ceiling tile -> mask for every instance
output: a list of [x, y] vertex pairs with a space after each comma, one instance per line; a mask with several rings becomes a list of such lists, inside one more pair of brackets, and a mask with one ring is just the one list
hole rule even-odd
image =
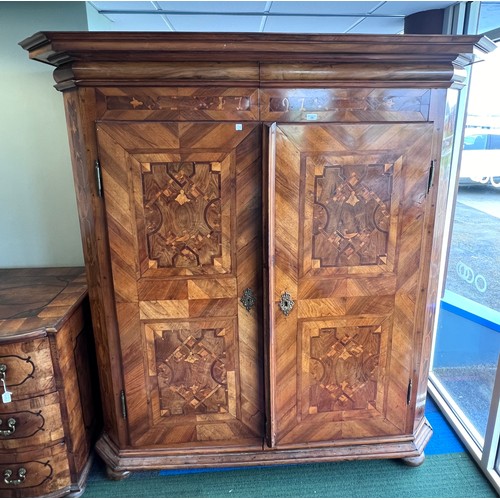
[[293, 1], [273, 1], [270, 11], [272, 13], [303, 13], [308, 14], [312, 13], [323, 14], [365, 14], [384, 3], [380, 1]]
[[394, 15], [407, 15], [424, 11], [445, 8], [456, 3], [455, 1], [388, 1], [383, 3], [383, 5], [374, 12], [375, 14]]
[[319, 17], [288, 17], [268, 17], [265, 26], [265, 32], [288, 33], [342, 33], [351, 26], [357, 22], [361, 18], [352, 17], [330, 18], [318, 16]]
[[171, 2], [159, 1], [158, 3], [162, 10], [188, 12], [248, 12], [252, 13], [257, 12], [264, 12], [266, 7], [267, 2], [263, 1], [196, 1], [175, 1]]
[[136, 10], [151, 10], [157, 10], [151, 1], [94, 1], [90, 2], [98, 11], [103, 10], [133, 11]]
[[397, 34], [403, 31], [404, 27], [404, 18], [371, 18], [367, 17], [363, 21], [347, 31], [347, 33], [364, 34]]
[[[98, 1], [90, 3], [98, 10], [110, 10], [122, 12], [118, 14], [105, 14], [113, 21], [112, 30], [137, 31], [170, 31], [169, 27], [160, 14], [137, 14], [133, 11], [156, 11], [155, 3], [163, 10], [172, 11], [205, 13], [214, 12], [234, 13], [239, 15], [186, 15], [171, 14], [165, 17], [178, 31], [259, 32], [263, 24], [265, 32], [308, 33], [397, 33], [402, 31], [404, 20], [402, 16], [431, 9], [444, 8], [455, 3], [454, 1], [285, 1], [275, 0], [271, 2], [261, 1], [178, 1], [173, 2], [129, 1]], [[270, 5], [270, 15], [265, 18], [259, 15], [245, 16], [245, 13], [263, 14]], [[274, 18], [273, 14], [288, 14], [308, 14], [307, 17], [279, 15]], [[399, 17], [377, 17], [384, 16], [401, 16]], [[365, 15], [370, 19], [362, 20]], [[370, 13], [376, 17], [371, 18]], [[315, 13], [314, 17], [308, 16]], [[342, 17], [330, 17], [337, 15]]]
[[262, 17], [256, 16], [248, 17], [250, 16], [201, 16], [179, 15], [167, 15], [168, 19], [176, 31], [201, 32], [259, 32], [262, 19]]
[[171, 31], [163, 19], [161, 15], [137, 14], [132, 15], [126, 14], [106, 14], [106, 16], [113, 23], [110, 27], [110, 31]]

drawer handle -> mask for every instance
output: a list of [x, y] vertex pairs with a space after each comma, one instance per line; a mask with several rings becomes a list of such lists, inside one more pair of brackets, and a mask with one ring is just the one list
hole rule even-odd
[[[11, 417], [7, 421], [7, 423], [8, 429], [0, 429], [0, 436], [5, 437], [12, 435], [16, 430], [16, 425], [17, 423], [15, 419]], [[0, 419], [0, 425], [4, 422]]]
[[13, 473], [13, 471], [7, 468], [4, 472], [4, 482], [7, 484], [11, 485], [16, 486], [24, 482], [26, 478], [27, 473], [26, 469], [22, 467], [18, 469], [17, 474], [18, 478], [16, 479], [10, 479]]
[[285, 291], [281, 296], [280, 302], [278, 303], [279, 307], [285, 316], [288, 316], [294, 306], [294, 302], [289, 292]]
[[246, 288], [243, 292], [242, 296], [240, 299], [240, 301], [245, 308], [248, 312], [251, 310], [254, 305], [256, 301], [256, 298], [251, 288]]

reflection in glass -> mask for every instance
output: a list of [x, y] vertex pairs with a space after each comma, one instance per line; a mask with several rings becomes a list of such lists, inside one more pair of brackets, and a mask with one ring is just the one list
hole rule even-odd
[[500, 2], [491, 2], [481, 2], [480, 10], [479, 23], [477, 33], [484, 33], [497, 28], [500, 26]]
[[490, 55], [487, 61], [478, 64], [472, 69], [471, 85], [461, 161], [458, 191], [445, 286], [437, 332], [433, 373], [454, 401], [456, 410], [479, 445], [483, 444], [491, 400], [500, 345], [500, 102], [497, 76], [500, 70], [500, 49]]

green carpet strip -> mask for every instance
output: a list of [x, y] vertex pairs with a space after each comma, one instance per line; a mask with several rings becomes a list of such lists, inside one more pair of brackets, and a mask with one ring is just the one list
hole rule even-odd
[[122, 482], [107, 480], [103, 464], [97, 457], [83, 497], [88, 498], [145, 498], [172, 498], [221, 497], [225, 498], [250, 497], [258, 498], [269, 497], [321, 497], [340, 498], [344, 497], [405, 498], [478, 498], [497, 497], [496, 493], [468, 454], [464, 452], [449, 454], [428, 456], [423, 465], [417, 468], [409, 468], [397, 460], [380, 460], [250, 468], [169, 476], [163, 476], [156, 472], [136, 472]]

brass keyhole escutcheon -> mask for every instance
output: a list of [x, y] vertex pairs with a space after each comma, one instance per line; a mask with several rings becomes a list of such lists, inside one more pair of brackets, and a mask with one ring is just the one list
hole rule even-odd
[[242, 296], [240, 299], [240, 301], [245, 308], [248, 312], [251, 310], [254, 305], [256, 301], [256, 298], [251, 288], [246, 288], [243, 292]]
[[290, 294], [286, 291], [281, 295], [280, 303], [279, 301], [279, 307], [286, 317], [287, 317], [292, 310], [294, 306], [294, 302]]

